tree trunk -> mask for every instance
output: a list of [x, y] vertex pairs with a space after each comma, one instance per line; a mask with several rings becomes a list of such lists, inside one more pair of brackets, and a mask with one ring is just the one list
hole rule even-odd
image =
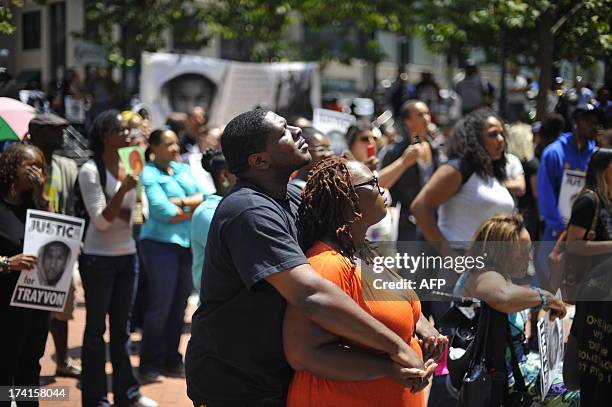
[[554, 10], [550, 7], [540, 17], [538, 26], [539, 30], [538, 43], [538, 50], [536, 59], [539, 70], [539, 91], [537, 101], [537, 120], [543, 120], [547, 117], [548, 93], [551, 86], [552, 78], [553, 53], [554, 49], [554, 36], [552, 31], [552, 27], [554, 23]]
[[501, 71], [500, 84], [499, 107], [499, 112], [502, 118], [506, 119], [507, 115], [507, 91], [506, 86], [507, 64], [507, 29], [505, 25], [501, 26], [500, 39], [501, 44], [500, 51], [500, 59]]

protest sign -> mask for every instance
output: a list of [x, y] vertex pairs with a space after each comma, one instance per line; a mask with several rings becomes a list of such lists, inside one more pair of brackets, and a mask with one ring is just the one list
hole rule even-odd
[[118, 153], [121, 160], [128, 173], [132, 172], [136, 174], [140, 174], [144, 166], [145, 161], [144, 152], [144, 148], [136, 146], [131, 147], [126, 147], [118, 149]]
[[559, 212], [565, 224], [569, 222], [572, 206], [575, 200], [584, 187], [586, 175], [584, 171], [572, 170], [568, 170], [566, 169], [563, 174], [558, 203]]
[[356, 123], [356, 118], [349, 114], [326, 109], [318, 108], [314, 110], [313, 119], [313, 127], [327, 135], [331, 142], [331, 148], [336, 154], [340, 154], [349, 148], [348, 147], [345, 137], [347, 129], [353, 124]]
[[541, 366], [541, 383], [542, 399], [545, 398], [553, 382], [555, 375], [561, 374], [563, 359], [563, 322], [559, 319], [552, 321], [550, 319], [550, 310], [537, 322], [539, 345], [539, 350]]
[[[139, 175], [144, 167], [145, 159], [145, 151], [143, 147], [133, 146], [118, 149], [119, 156], [127, 172]], [[142, 189], [142, 184], [139, 182], [136, 188], [137, 199], [132, 211], [132, 223], [136, 225], [144, 224], [145, 219], [144, 210], [142, 202], [143, 198]]]
[[28, 210], [26, 221], [23, 253], [37, 256], [37, 265], [31, 270], [21, 272], [12, 296], [11, 306], [53, 311], [62, 311], [67, 297], [73, 270], [79, 253], [84, 226], [84, 219], [35, 210]]
[[173, 112], [182, 112], [187, 113], [195, 106], [201, 106], [207, 111], [208, 126], [223, 126], [240, 113], [259, 107], [269, 109], [285, 117], [298, 116], [312, 117], [312, 110], [320, 105], [320, 81], [318, 64], [301, 62], [273, 63], [248, 63], [191, 55], [145, 52], [142, 57], [141, 88], [141, 101], [151, 108], [152, 126], [158, 127], [164, 124], [167, 117]]

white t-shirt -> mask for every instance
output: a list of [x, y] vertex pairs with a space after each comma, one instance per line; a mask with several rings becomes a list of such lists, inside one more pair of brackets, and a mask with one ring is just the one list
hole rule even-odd
[[[113, 197], [122, 184], [106, 169], [106, 184], [103, 191], [100, 181], [100, 177], [94, 160], [90, 160], [81, 167], [79, 174], [79, 184], [83, 197], [83, 201], [90, 218], [89, 224], [86, 231], [83, 250], [83, 254], [106, 256], [116, 256], [136, 254], [136, 245], [132, 233], [132, 225], [116, 217], [111, 223], [103, 217], [102, 213], [107, 205], [107, 201]], [[132, 209], [136, 202], [136, 189], [134, 188], [126, 194], [121, 205], [121, 209]]]
[[528, 84], [527, 80], [521, 75], [517, 75], [516, 79], [511, 77], [513, 76], [509, 76], [506, 81], [507, 95], [507, 99], [508, 103], [526, 103], [527, 101], [526, 91], [522, 91], [518, 93], [513, 93], [512, 90], [517, 90], [526, 88]]
[[441, 232], [450, 243], [451, 247], [457, 249], [466, 249], [477, 229], [484, 221], [497, 214], [504, 213], [513, 213], [515, 205], [514, 200], [506, 187], [495, 178], [487, 176], [483, 178], [473, 172], [468, 180], [454, 196], [438, 208], [438, 226]]

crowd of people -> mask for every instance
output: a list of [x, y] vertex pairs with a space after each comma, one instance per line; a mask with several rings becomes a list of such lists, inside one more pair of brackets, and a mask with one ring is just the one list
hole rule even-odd
[[[425, 76], [411, 99], [394, 94], [397, 128], [380, 129], [368, 121], [361, 120], [346, 130], [346, 152], [334, 155], [329, 137], [304, 118], [286, 119], [263, 107], [240, 114], [222, 128], [208, 127], [206, 107], [194, 106], [186, 113], [172, 113], [163, 128], [151, 129], [147, 110], [123, 111], [99, 108], [88, 130], [91, 158], [81, 166], [57, 154], [70, 121], [53, 114], [38, 114], [30, 123], [25, 141], [10, 145], [0, 154], [0, 324], [9, 333], [0, 352], [0, 386], [37, 386], [48, 331], [53, 335], [58, 375], [81, 379], [82, 406], [110, 406], [105, 367], [107, 360], [105, 337], [108, 316], [114, 406], [158, 406], [140, 393], [140, 386], [174, 377], [186, 379], [188, 396], [196, 407], [357, 406], [445, 406], [470, 405], [462, 383], [451, 379], [454, 367], [449, 349], [456, 330], [441, 323], [452, 303], [422, 298], [420, 290], [374, 290], [365, 269], [393, 241], [395, 253], [411, 251], [407, 242], [427, 242], [433, 254], [453, 258], [487, 250], [485, 268], [448, 273], [433, 270], [447, 280], [449, 299], [473, 298], [491, 331], [483, 351], [486, 369], [499, 373], [488, 391], [488, 406], [508, 405], [515, 395], [547, 405], [603, 406], [611, 388], [608, 350], [589, 357], [592, 349], [611, 349], [610, 302], [584, 300], [576, 293], [581, 282], [594, 280], [611, 296], [609, 255], [612, 251], [612, 153], [609, 132], [610, 102], [581, 94], [569, 117], [551, 112], [541, 123], [528, 123], [525, 106], [526, 82], [512, 69], [506, 119], [490, 108], [493, 91], [471, 66], [456, 87], [463, 101], [462, 114], [447, 135], [439, 130], [432, 110], [440, 91], [432, 76]], [[20, 273], [36, 268], [37, 257], [23, 252], [26, 214], [29, 208], [80, 217], [87, 221], [77, 267], [85, 298], [86, 321], [80, 363], [67, 355], [68, 328], [74, 311], [76, 281], [72, 281], [64, 311], [55, 313], [9, 305]], [[528, 357], [537, 339], [535, 324], [546, 310], [552, 319], [565, 317], [569, 301], [576, 304], [563, 370], [546, 398], [538, 393], [538, 369]], [[550, 265], [550, 257], [562, 242], [567, 256], [582, 257], [581, 271], [560, 277]], [[186, 356], [178, 350], [189, 295], [199, 294]], [[117, 150], [129, 146], [142, 146], [146, 162], [139, 171], [127, 169]], [[130, 334], [141, 330], [140, 363], [135, 370], [130, 360]], [[68, 77], [64, 92], [79, 99], [79, 78]], [[67, 116], [65, 98], [57, 102], [60, 114]], [[399, 271], [388, 266], [390, 278], [401, 278]], [[561, 287], [563, 298], [553, 295]]]

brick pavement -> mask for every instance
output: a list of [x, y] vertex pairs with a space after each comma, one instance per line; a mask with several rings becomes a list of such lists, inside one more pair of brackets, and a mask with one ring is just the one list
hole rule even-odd
[[[185, 379], [175, 379], [167, 378], [161, 383], [151, 384], [140, 387], [142, 394], [157, 401], [160, 407], [193, 407], [186, 394]], [[74, 319], [69, 324], [69, 355], [80, 359], [80, 352], [83, 336], [85, 321], [85, 312], [82, 287], [77, 289], [77, 299], [78, 305], [75, 311]], [[69, 386], [69, 401], [41, 401], [41, 406], [47, 407], [81, 407], [81, 393], [76, 379], [58, 378], [48, 386]], [[41, 362], [42, 367], [41, 376], [45, 379], [52, 379], [55, 371], [55, 364], [52, 358], [55, 351], [51, 335], [48, 335], [45, 354]], [[190, 336], [190, 333], [183, 333], [181, 340], [181, 350], [183, 355]], [[195, 305], [189, 303], [185, 318], [186, 322], [190, 323], [192, 314], [195, 310]], [[132, 337], [133, 345], [137, 346], [141, 336], [136, 332]], [[133, 367], [139, 365], [139, 357], [133, 353], [132, 360]], [[109, 361], [106, 366], [107, 375], [113, 371]], [[108, 343], [108, 331], [105, 336]], [[113, 396], [109, 394], [109, 401]]]

